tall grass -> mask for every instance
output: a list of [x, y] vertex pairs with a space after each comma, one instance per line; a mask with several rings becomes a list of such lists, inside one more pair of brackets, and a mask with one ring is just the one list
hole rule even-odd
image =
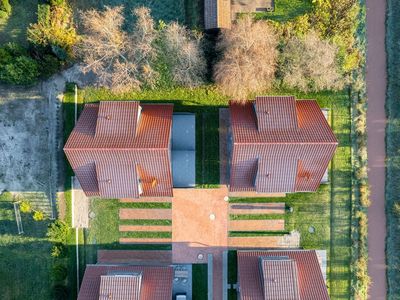
[[399, 215], [394, 208], [396, 204], [400, 202], [400, 154], [399, 150], [400, 146], [400, 107], [399, 103], [400, 95], [400, 75], [399, 71], [400, 67], [400, 45], [398, 41], [400, 40], [400, 2], [397, 0], [387, 0], [387, 19], [386, 38], [387, 60], [387, 74], [388, 78], [386, 106], [388, 122], [386, 130], [386, 149], [387, 153], [386, 172], [386, 202], [387, 224], [387, 240], [386, 249], [387, 263], [388, 299], [400, 299], [400, 286], [398, 283], [400, 279], [400, 230], [399, 232], [400, 220]]

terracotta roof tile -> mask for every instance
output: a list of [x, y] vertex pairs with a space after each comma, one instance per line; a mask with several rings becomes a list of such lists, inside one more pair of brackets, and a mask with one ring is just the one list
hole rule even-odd
[[338, 143], [318, 104], [315, 100], [296, 100], [292, 97], [257, 97], [256, 101], [244, 104], [230, 103], [230, 108], [233, 145], [231, 160], [230, 188], [231, 192], [240, 191], [256, 191], [262, 193], [290, 192], [303, 191], [315, 191], [319, 186], [321, 180], [336, 149]]
[[[132, 299], [130, 298], [115, 298], [115, 290], [123, 288], [126, 291], [135, 289], [136, 294], [140, 285], [140, 300], [168, 300], [172, 299], [173, 267], [140, 266], [124, 265], [87, 265], [82, 283], [77, 300], [98, 300], [103, 299], [99, 296], [106, 294], [106, 290], [114, 291], [111, 299]], [[121, 278], [106, 279], [118, 274], [123, 275], [131, 275], [136, 273], [140, 273], [140, 283], [138, 278], [127, 280]], [[107, 282], [103, 280], [108, 280]]]
[[287, 299], [294, 300], [300, 300], [297, 265], [295, 261], [286, 257], [276, 257], [271, 256], [267, 257], [260, 257], [262, 280], [264, 299], [267, 300]]
[[111, 101], [98, 104], [86, 104], [64, 148], [65, 153], [84, 191], [87, 196], [95, 196], [117, 198], [135, 198], [139, 197], [138, 180], [142, 180], [143, 190], [143, 196], [152, 196], [157, 197], [172, 196], [172, 181], [170, 155], [170, 140], [172, 124], [173, 105], [143, 104], [139, 106], [138, 102], [125, 102]]
[[[299, 250], [277, 251], [269, 250], [271, 251], [238, 251], [237, 255], [238, 259], [238, 274], [240, 290], [240, 299], [245, 300], [259, 300], [272, 299], [289, 300], [298, 299], [292, 297], [297, 294], [294, 277], [297, 276], [298, 289], [299, 299], [304, 300], [329, 300], [327, 289], [323, 278], [321, 269], [315, 251], [311, 250]], [[275, 257], [285, 257], [289, 261], [293, 261], [296, 265], [296, 271], [292, 263], [284, 264], [273, 264], [262, 266], [259, 260], [266, 257], [270, 258]], [[278, 281], [275, 282], [268, 282], [271, 275]], [[286, 282], [280, 281], [281, 280], [286, 280]], [[266, 292], [266, 297], [263, 296]]]
[[124, 274], [118, 275], [119, 274], [111, 275], [101, 275], [100, 278], [99, 300], [140, 300], [141, 285], [142, 281], [142, 277], [141, 273]]

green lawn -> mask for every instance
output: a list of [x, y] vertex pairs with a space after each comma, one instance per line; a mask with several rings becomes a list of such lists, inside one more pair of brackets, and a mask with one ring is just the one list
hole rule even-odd
[[[350, 101], [346, 92], [337, 93], [327, 92], [305, 94], [291, 91], [281, 90], [267, 94], [295, 95], [299, 99], [317, 99], [321, 107], [329, 108], [331, 113], [332, 127], [340, 143], [332, 163], [331, 180], [330, 184], [321, 186], [317, 193], [299, 193], [289, 195], [285, 198], [267, 198], [254, 200], [244, 199], [235, 201], [284, 201], [288, 207], [293, 207], [293, 213], [286, 212], [285, 217], [287, 231], [295, 229], [302, 233], [301, 246], [307, 249], [326, 249], [328, 253], [328, 284], [332, 299], [349, 299], [351, 294], [350, 289], [351, 272], [350, 268], [351, 250], [351, 200], [350, 127]], [[159, 102], [174, 103], [176, 111], [187, 111], [196, 113], [197, 128], [196, 132], [197, 142], [197, 181], [200, 186], [212, 185], [218, 182], [219, 173], [218, 148], [218, 108], [227, 106], [228, 98], [219, 94], [213, 86], [204, 86], [191, 90], [177, 88], [149, 91], [127, 93], [122, 95], [116, 95], [107, 90], [90, 88], [79, 91], [79, 99], [85, 102], [96, 102], [102, 100], [140, 100], [146, 102], [155, 101]], [[121, 223], [118, 219], [118, 209], [122, 204], [115, 200], [94, 200], [92, 208], [97, 216], [86, 233], [85, 238], [88, 260], [93, 259], [95, 253], [94, 249], [101, 247], [109, 248], [124, 248], [117, 243], [119, 236], [118, 227]], [[308, 233], [310, 225], [316, 229], [315, 233]], [[280, 218], [281, 216], [271, 215], [266, 218]], [[202, 140], [205, 132], [206, 141]]]
[[12, 6], [12, 13], [8, 19], [4, 20], [0, 20], [0, 45], [4, 44], [8, 42], [16, 42], [27, 46], [26, 35], [26, 30], [30, 23], [35, 23], [37, 18], [37, 14], [36, 16], [38, 1], [36, 0], [11, 0], [10, 3]]
[[208, 286], [207, 275], [208, 277], [207, 270], [208, 272], [207, 264], [193, 264], [192, 267], [192, 286], [193, 300], [205, 300], [207, 299], [208, 289], [207, 284]]
[[400, 235], [399, 231], [400, 225], [400, 214], [393, 209], [395, 204], [399, 205], [399, 201], [400, 187], [399, 183], [400, 177], [400, 134], [400, 108], [399, 104], [400, 94], [400, 89], [399, 85], [400, 79], [400, 75], [398, 71], [400, 66], [400, 46], [398, 41], [400, 40], [400, 2], [395, 0], [390, 0], [386, 2], [388, 6], [387, 11], [390, 12], [387, 16], [387, 33], [386, 40], [388, 64], [387, 70], [388, 80], [386, 106], [388, 121], [386, 133], [386, 149], [387, 153], [386, 168], [386, 202], [387, 224], [386, 252], [387, 260], [388, 299], [399, 299], [400, 291], [400, 286], [398, 283], [400, 280]]
[[[131, 12], [134, 8], [138, 7], [143, 6], [149, 7], [152, 11], [152, 15], [156, 21], [161, 20], [168, 22], [173, 21], [177, 21], [181, 23], [185, 22], [185, 5], [184, 0], [169, 0], [159, 1], [137, 0], [133, 1], [129, 0], [105, 0], [101, 1], [95, 0], [70, 0], [71, 5], [77, 10], [85, 10], [93, 8], [98, 9], [102, 9], [106, 5], [110, 7], [124, 5], [127, 18], [128, 24], [132, 24], [133, 18]], [[127, 27], [129, 30], [129, 25]]]
[[[287, 209], [284, 216], [285, 222], [285, 231], [298, 230], [301, 234], [301, 247], [308, 249], [326, 249], [328, 253], [328, 283], [331, 299], [350, 299], [351, 261], [351, 206], [352, 202], [351, 193], [351, 179], [352, 173], [350, 157], [351, 152], [350, 133], [350, 103], [346, 93], [331, 94], [327, 93], [305, 95], [297, 94], [297, 98], [313, 98], [317, 99], [321, 107], [331, 108], [331, 125], [339, 141], [339, 145], [332, 163], [330, 175], [330, 184], [322, 185], [316, 193], [300, 193], [290, 194], [283, 198], [273, 198], [233, 199], [229, 201], [238, 203], [265, 202], [285, 202], [287, 207], [294, 208], [291, 214]], [[231, 216], [232, 219], [281, 219], [283, 215], [245, 215], [243, 216]], [[229, 270], [229, 279], [231, 284], [236, 281], [236, 270], [235, 253], [231, 252], [229, 258], [230, 263]], [[234, 235], [273, 235], [273, 232], [253, 233], [234, 233]], [[315, 227], [315, 233], [309, 233], [309, 226]]]
[[267, 12], [257, 13], [256, 16], [257, 19], [268, 19], [276, 21], [283, 22], [288, 21], [298, 16], [300, 16], [311, 11], [313, 6], [310, 0], [275, 0], [275, 8], [274, 12]]
[[0, 299], [51, 299], [52, 280], [50, 277], [50, 271], [53, 263], [50, 254], [51, 245], [46, 238], [46, 234], [48, 221], [37, 222], [32, 220], [32, 215], [22, 214], [22, 222], [24, 229], [24, 235], [18, 235], [17, 226], [15, 219], [14, 210], [12, 202], [6, 201], [0, 201]]

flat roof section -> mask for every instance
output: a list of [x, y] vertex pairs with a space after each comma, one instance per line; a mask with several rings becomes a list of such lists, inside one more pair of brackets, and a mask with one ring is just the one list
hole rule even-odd
[[195, 114], [187, 113], [173, 113], [172, 138], [172, 165], [173, 187], [178, 188], [189, 188], [195, 186], [196, 173], [195, 164], [196, 155], [195, 154]]

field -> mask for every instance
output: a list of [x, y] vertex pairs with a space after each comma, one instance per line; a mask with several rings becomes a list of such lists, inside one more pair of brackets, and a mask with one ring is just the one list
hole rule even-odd
[[307, 0], [275, 0], [275, 8], [274, 12], [257, 13], [256, 16], [260, 19], [268, 19], [280, 22], [284, 22], [294, 18], [302, 15], [312, 10], [312, 6], [311, 1]]
[[0, 45], [10, 42], [17, 42], [21, 44], [26, 45], [27, 44], [26, 37], [26, 30], [30, 23], [35, 23], [37, 18], [36, 14], [38, 2], [37, 0], [15, 0], [9, 2], [12, 6], [12, 13], [8, 19], [4, 20], [0, 20]]
[[52, 282], [50, 276], [50, 271], [52, 264], [50, 253], [51, 244], [46, 240], [45, 234], [47, 229], [47, 221], [37, 222], [33, 220], [31, 215], [22, 214], [22, 222], [24, 229], [24, 235], [18, 235], [17, 225], [15, 219], [14, 209], [11, 201], [0, 201], [0, 287], [1, 285], [0, 296], [1, 299], [51, 299], [50, 295]]
[[400, 220], [400, 211], [394, 207], [399, 204], [399, 198], [400, 188], [399, 184], [400, 176], [400, 154], [399, 150], [400, 144], [399, 134], [400, 128], [400, 107], [398, 101], [400, 94], [400, 88], [398, 84], [400, 79], [398, 69], [400, 66], [400, 47], [398, 41], [400, 37], [400, 26], [398, 19], [400, 16], [400, 4], [398, 1], [390, 0], [387, 3], [388, 7], [387, 24], [387, 34], [386, 39], [388, 66], [387, 72], [388, 76], [388, 81], [386, 105], [388, 121], [386, 133], [386, 143], [387, 159], [386, 164], [387, 168], [386, 177], [386, 202], [387, 224], [387, 238], [386, 251], [387, 261], [388, 299], [399, 299], [400, 291], [400, 287], [398, 283], [400, 279], [400, 271], [399, 267], [400, 261], [400, 236], [399, 232]]

